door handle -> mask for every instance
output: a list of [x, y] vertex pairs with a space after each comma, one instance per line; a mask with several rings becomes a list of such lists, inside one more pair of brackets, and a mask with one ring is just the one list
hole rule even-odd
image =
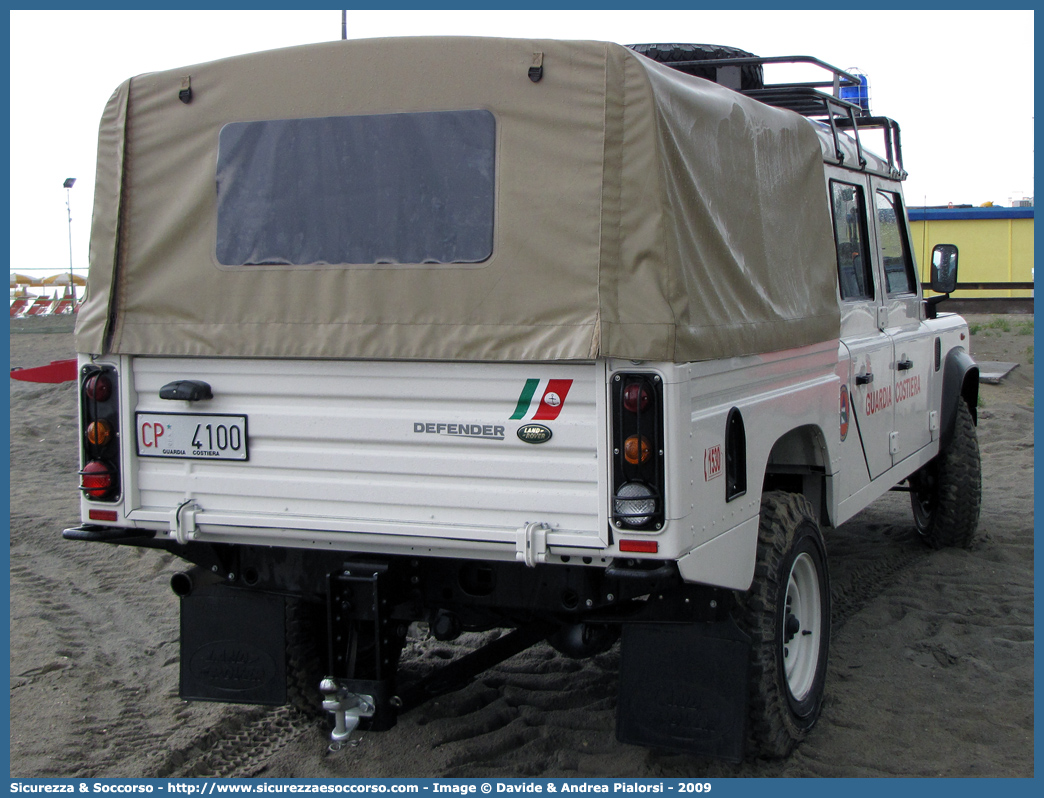
[[872, 372], [868, 372], [862, 375], [857, 375], [855, 381], [857, 385], [864, 385], [872, 383], [874, 378]]
[[914, 364], [910, 359], [904, 359], [898, 362], [897, 367], [899, 371], [904, 371], [912, 369]]
[[203, 400], [212, 399], [213, 395], [211, 387], [208, 383], [197, 380], [179, 380], [164, 385], [160, 390], [159, 395], [160, 399], [171, 400], [182, 400], [192, 402]]

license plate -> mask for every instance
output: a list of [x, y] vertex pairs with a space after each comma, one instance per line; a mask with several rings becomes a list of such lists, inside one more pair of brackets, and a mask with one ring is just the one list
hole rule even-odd
[[172, 413], [136, 413], [137, 453], [142, 457], [177, 458], [200, 460], [229, 460], [248, 461], [247, 416], [220, 414], [209, 415]]

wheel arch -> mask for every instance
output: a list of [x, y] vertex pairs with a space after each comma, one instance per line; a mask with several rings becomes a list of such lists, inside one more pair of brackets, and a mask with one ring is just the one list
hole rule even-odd
[[958, 401], [962, 400], [967, 404], [973, 420], [977, 426], [977, 407], [979, 388], [979, 367], [965, 349], [956, 346], [948, 352], [945, 359], [940, 412], [940, 445], [942, 450], [947, 449], [953, 438], [956, 422]]
[[821, 427], [815, 424], [807, 424], [793, 428], [778, 438], [772, 445], [766, 463], [762, 488], [763, 494], [775, 490], [780, 490], [803, 495], [810, 501], [820, 523], [827, 524], [829, 520], [826, 478], [830, 471], [830, 456], [826, 436]]

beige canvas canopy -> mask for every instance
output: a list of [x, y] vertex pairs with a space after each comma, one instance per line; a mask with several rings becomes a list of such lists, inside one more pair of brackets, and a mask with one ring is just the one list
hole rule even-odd
[[[115, 91], [101, 121], [88, 293], [75, 330], [79, 352], [201, 356], [539, 361], [604, 357], [683, 362], [772, 351], [838, 338], [839, 322], [834, 252], [819, 139], [808, 120], [661, 66], [619, 45], [605, 43], [458, 38], [341, 41], [260, 53], [130, 79]], [[413, 161], [433, 176], [412, 182]], [[337, 154], [323, 144], [337, 137]]]

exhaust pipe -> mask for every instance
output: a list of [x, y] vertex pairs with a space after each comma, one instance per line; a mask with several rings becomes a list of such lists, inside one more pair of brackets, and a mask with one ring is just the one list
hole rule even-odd
[[194, 587], [193, 580], [190, 574], [185, 572], [180, 572], [173, 575], [170, 580], [170, 586], [175, 595], [182, 598], [190, 595]]

